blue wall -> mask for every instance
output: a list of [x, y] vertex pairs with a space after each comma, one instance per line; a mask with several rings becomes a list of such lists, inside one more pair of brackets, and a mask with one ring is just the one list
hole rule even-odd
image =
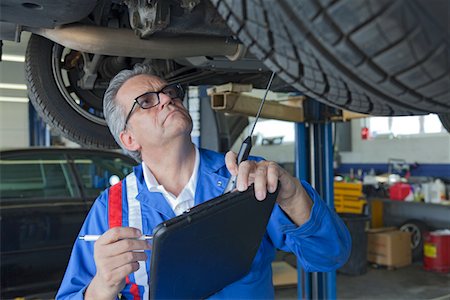
[[[422, 176], [439, 177], [443, 178], [450, 179], [450, 164], [411, 164], [410, 167], [411, 176]], [[346, 174], [350, 173], [350, 169], [354, 168], [353, 169], [356, 175], [357, 170], [360, 169], [364, 172], [368, 173], [372, 168], [376, 174], [388, 173], [389, 165], [386, 163], [342, 163], [336, 171], [336, 173], [341, 174]]]

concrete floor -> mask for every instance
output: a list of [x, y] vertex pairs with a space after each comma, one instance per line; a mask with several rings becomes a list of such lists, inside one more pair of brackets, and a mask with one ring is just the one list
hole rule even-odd
[[[409, 300], [416, 299], [450, 300], [450, 273], [444, 274], [424, 271], [420, 262], [415, 264], [402, 268], [396, 270], [376, 269], [369, 267], [366, 274], [358, 276], [351, 276], [343, 275], [338, 273], [337, 278], [337, 295], [338, 299], [384, 299], [382, 300], [393, 299], [398, 300], [405, 299]], [[297, 299], [297, 288], [275, 289], [275, 299]]]
[[[375, 269], [369, 266], [366, 274], [358, 276], [352, 276], [337, 274], [337, 295], [338, 299], [356, 299], [373, 300], [377, 299], [390, 300], [414, 300], [419, 299], [442, 300], [450, 300], [450, 273], [445, 274], [425, 271], [422, 268], [422, 263], [414, 263], [413, 265], [395, 270], [388, 270], [381, 268]], [[297, 287], [291, 287], [289, 288], [279, 288], [275, 289], [275, 299], [280, 300], [297, 299]], [[291, 254], [284, 253], [280, 252], [277, 256], [277, 260], [288, 262], [292, 267], [296, 265], [295, 257]], [[37, 295], [28, 299], [53, 299], [54, 293]]]

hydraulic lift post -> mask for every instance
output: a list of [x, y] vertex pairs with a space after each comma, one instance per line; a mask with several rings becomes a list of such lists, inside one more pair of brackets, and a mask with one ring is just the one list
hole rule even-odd
[[[266, 105], [266, 110], [262, 110], [262, 117], [295, 122], [295, 168], [297, 177], [310, 183], [316, 190], [329, 207], [334, 210], [333, 134], [333, 121], [345, 121], [355, 118], [367, 117], [365, 115], [348, 112], [329, 107], [319, 102], [301, 95], [294, 96], [290, 95], [286, 101], [269, 101]], [[225, 85], [217, 86], [208, 89], [208, 94], [211, 98], [211, 107], [215, 110], [252, 116], [256, 114], [257, 106], [255, 100], [259, 104], [260, 100], [242, 93], [251, 91], [252, 87], [248, 85], [230, 83]], [[305, 272], [297, 262], [298, 282], [298, 299], [336, 299], [336, 272]]]
[[[334, 209], [334, 205], [333, 182], [334, 178], [333, 169], [333, 156], [332, 123], [324, 117], [327, 115], [323, 112], [325, 106], [319, 102], [310, 101], [308, 113], [305, 116], [306, 122], [302, 123], [296, 123], [295, 146], [296, 153], [295, 164], [296, 176], [300, 179], [308, 181], [313, 186], [330, 208]], [[298, 299], [336, 299], [336, 272], [329, 272], [325, 273], [317, 272], [307, 272], [303, 270], [297, 262], [298, 278], [298, 283], [297, 287], [298, 295]]]

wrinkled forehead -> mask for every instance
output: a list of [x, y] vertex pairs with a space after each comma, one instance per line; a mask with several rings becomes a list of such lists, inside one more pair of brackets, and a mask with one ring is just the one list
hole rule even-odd
[[152, 91], [159, 91], [167, 85], [167, 82], [161, 78], [153, 75], [143, 74], [132, 77], [125, 81], [118, 91], [117, 96], [118, 101], [122, 103], [129, 102], [133, 100], [137, 97], [147, 92]]

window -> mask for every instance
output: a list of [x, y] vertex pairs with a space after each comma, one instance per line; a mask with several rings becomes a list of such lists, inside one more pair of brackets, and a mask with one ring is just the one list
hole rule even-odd
[[[294, 127], [295, 123], [293, 122], [273, 120], [260, 120], [256, 125], [255, 129], [253, 134], [257, 136], [256, 144], [268, 145], [271, 144], [280, 144], [290, 142], [294, 142], [295, 138], [295, 131]], [[250, 126], [254, 126], [253, 125], [254, 120], [250, 121]]]
[[432, 133], [437, 133], [446, 132], [440, 121], [438, 116], [434, 114], [424, 116], [411, 116], [389, 117], [371, 117], [366, 120], [362, 120], [363, 124], [369, 127], [370, 135], [375, 138], [381, 135], [397, 136], [402, 135], [410, 135]]
[[416, 134], [420, 133], [420, 123], [419, 116], [407, 116], [403, 117], [398, 117], [392, 118], [391, 132], [395, 135], [407, 135]]
[[4, 158], [0, 159], [0, 176], [1, 180], [0, 187], [0, 195], [2, 199], [19, 198], [65, 198], [78, 196], [78, 191], [70, 173], [67, 162], [62, 155], [56, 156], [41, 154], [32, 155], [28, 155]]
[[73, 155], [73, 161], [80, 176], [81, 182], [88, 197], [96, 197], [106, 188], [118, 182], [131, 172], [133, 165], [130, 161], [126, 161], [121, 158], [112, 156], [99, 156]]
[[389, 134], [390, 132], [390, 118], [388, 117], [372, 117], [370, 118], [369, 119], [369, 127], [371, 132], [371, 136], [375, 136], [381, 134]]
[[440, 120], [438, 116], [434, 114], [430, 114], [432, 115], [423, 116], [424, 133], [437, 133], [445, 131]]

